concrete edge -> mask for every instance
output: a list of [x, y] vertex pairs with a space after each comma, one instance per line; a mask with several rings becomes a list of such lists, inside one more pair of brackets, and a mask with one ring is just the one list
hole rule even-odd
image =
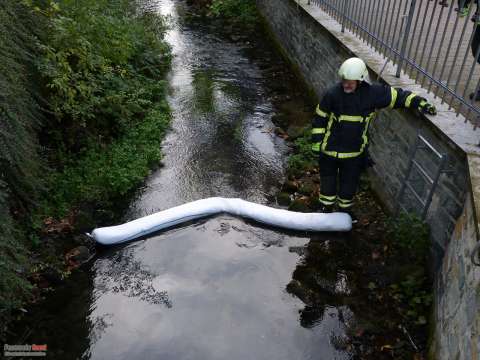
[[474, 207], [473, 212], [475, 218], [476, 228], [477, 241], [480, 241], [480, 225], [479, 221], [480, 209], [480, 156], [471, 154], [468, 154], [467, 157], [470, 179], [470, 183], [472, 194], [472, 199]]
[[478, 214], [480, 213], [480, 129], [475, 131], [473, 125], [460, 114], [458, 115], [432, 93], [427, 93], [427, 90], [416, 84], [414, 80], [402, 72], [400, 78], [395, 77], [396, 68], [391, 61], [387, 61], [383, 56], [350, 31], [341, 32], [341, 25], [313, 3], [308, 6], [308, 0], [293, 0], [298, 8], [306, 12], [328, 31], [331, 35], [342, 43], [345, 48], [365, 61], [368, 67], [386, 83], [394, 87], [399, 87], [412, 91], [425, 98], [437, 107], [438, 114], [434, 116], [421, 114], [423, 118], [446, 140], [463, 152], [466, 156], [469, 169], [472, 198], [474, 205], [474, 212], [477, 231], [477, 242], [480, 238], [480, 227]]

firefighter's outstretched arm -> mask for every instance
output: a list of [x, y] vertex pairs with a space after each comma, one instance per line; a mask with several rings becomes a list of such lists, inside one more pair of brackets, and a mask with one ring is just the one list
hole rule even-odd
[[[399, 108], [412, 108], [417, 109], [423, 113], [432, 115], [436, 115], [437, 113], [435, 106], [429, 103], [426, 99], [415, 94], [410, 91], [404, 90], [400, 88], [396, 88], [385, 86], [384, 88], [386, 93], [382, 97], [384, 100], [380, 107], [388, 107], [392, 109]], [[388, 104], [386, 104], [386, 99], [390, 100]]]

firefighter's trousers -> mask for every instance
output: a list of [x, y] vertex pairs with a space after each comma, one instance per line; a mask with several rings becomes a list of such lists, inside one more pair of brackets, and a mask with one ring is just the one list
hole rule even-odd
[[328, 206], [332, 206], [337, 202], [340, 209], [347, 209], [353, 206], [353, 200], [359, 184], [360, 176], [365, 166], [365, 155], [357, 156], [358, 157], [340, 159], [323, 154], [320, 154], [319, 159], [320, 177], [321, 183], [319, 199], [321, 204]]

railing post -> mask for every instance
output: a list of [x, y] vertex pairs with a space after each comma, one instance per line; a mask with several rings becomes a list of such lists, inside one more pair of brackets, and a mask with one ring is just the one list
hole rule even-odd
[[344, 33], [345, 29], [345, 20], [347, 16], [347, 2], [350, 0], [344, 0], [342, 14], [342, 27], [341, 32]]
[[411, 0], [410, 8], [405, 29], [404, 35], [400, 52], [400, 57], [397, 68], [396, 77], [399, 78], [401, 73], [401, 69], [405, 55], [406, 47], [407, 42], [411, 26], [414, 13], [415, 10], [416, 0]]

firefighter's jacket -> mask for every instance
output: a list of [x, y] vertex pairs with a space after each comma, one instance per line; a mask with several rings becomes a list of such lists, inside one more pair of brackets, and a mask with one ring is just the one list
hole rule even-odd
[[330, 156], [340, 158], [350, 158], [362, 155], [367, 147], [369, 141], [368, 134], [368, 128], [375, 117], [377, 109], [387, 108], [418, 108], [421, 102], [425, 100], [411, 92], [385, 85], [377, 84], [371, 85], [362, 81], [353, 93], [345, 93], [340, 82], [329, 89], [316, 109], [316, 113], [312, 125], [312, 150], [317, 153], [323, 153]]

